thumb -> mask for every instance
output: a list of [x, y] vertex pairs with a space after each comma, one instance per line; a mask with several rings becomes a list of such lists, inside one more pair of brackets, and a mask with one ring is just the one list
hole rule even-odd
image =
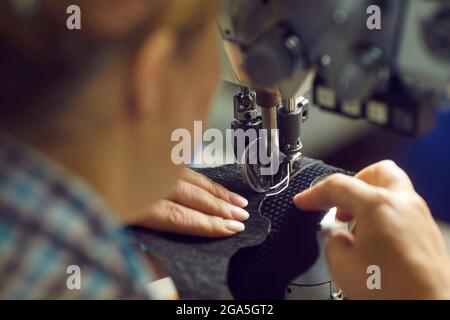
[[343, 230], [334, 230], [329, 236], [326, 248], [326, 256], [330, 272], [334, 281], [336, 282], [345, 289], [345, 284], [351, 281], [352, 273], [350, 270], [351, 266], [355, 264], [356, 256], [354, 249], [354, 240], [353, 236], [350, 232]]

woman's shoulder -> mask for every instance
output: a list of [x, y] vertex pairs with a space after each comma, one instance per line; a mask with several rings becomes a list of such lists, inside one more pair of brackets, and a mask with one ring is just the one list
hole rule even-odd
[[10, 143], [6, 145], [0, 141], [0, 281], [2, 285], [0, 297], [21, 299], [36, 298], [102, 298], [106, 299], [123, 298], [145, 298], [145, 285], [151, 278], [151, 273], [141, 259], [135, 248], [132, 237], [123, 230], [97, 196], [84, 183], [42, 157], [34, 155]]

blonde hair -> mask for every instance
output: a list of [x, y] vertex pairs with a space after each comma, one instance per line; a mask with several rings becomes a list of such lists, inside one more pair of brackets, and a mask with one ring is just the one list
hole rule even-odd
[[[113, 50], [116, 46], [131, 47], [139, 42], [142, 36], [151, 34], [151, 30], [163, 25], [173, 28], [183, 37], [207, 15], [211, 15], [212, 6], [215, 6], [215, 0], [59, 0], [29, 0], [25, 2], [36, 3], [35, 8], [21, 9], [18, 5], [25, 0], [0, 0], [0, 102], [0, 120], [11, 117], [20, 118], [32, 107], [30, 102], [43, 99], [60, 91], [61, 87], [83, 76], [84, 71], [94, 69], [96, 57], [106, 50]], [[74, 4], [82, 9], [82, 29], [78, 31], [71, 31], [66, 28], [67, 7]]]

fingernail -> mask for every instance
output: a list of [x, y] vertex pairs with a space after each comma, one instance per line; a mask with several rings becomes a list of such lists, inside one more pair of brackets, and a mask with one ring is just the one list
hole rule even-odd
[[248, 204], [248, 200], [241, 196], [235, 193], [231, 193], [231, 199], [234, 204], [240, 206], [242, 209], [242, 207], [246, 207]]
[[248, 220], [250, 216], [248, 212], [245, 210], [239, 207], [233, 206], [231, 206], [231, 211], [233, 218], [237, 220], [242, 221]]
[[302, 193], [300, 193], [298, 194], [293, 197], [293, 201], [295, 205], [299, 205], [301, 203]]
[[245, 225], [242, 223], [238, 221], [232, 220], [225, 220], [225, 225], [227, 229], [235, 233], [241, 232], [245, 230]]

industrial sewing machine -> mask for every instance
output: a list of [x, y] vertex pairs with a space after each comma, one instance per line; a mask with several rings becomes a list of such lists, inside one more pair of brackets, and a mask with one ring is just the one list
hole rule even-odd
[[[260, 133], [256, 138], [262, 142], [256, 150], [264, 149], [271, 158], [271, 163], [278, 162], [275, 170], [263, 172], [267, 164], [259, 162], [259, 154], [252, 158], [251, 146], [256, 142], [248, 139], [244, 142], [235, 137], [235, 144], [245, 143], [243, 154], [235, 148], [237, 158], [242, 160], [244, 180], [253, 190], [268, 196], [279, 193], [286, 188], [300, 158], [302, 125], [309, 118], [309, 101], [302, 97], [310, 90], [313, 104], [323, 109], [356, 119], [365, 118], [370, 122], [401, 134], [412, 136], [420, 135], [432, 126], [434, 112], [440, 100], [450, 98], [450, 1], [400, 0], [396, 1], [334, 0], [222, 0], [223, 9], [219, 21], [219, 27], [232, 72], [224, 79], [240, 85], [242, 89], [234, 98], [234, 120], [231, 127], [236, 131], [246, 132], [253, 129]], [[320, 297], [320, 286], [327, 281], [326, 276], [315, 282], [307, 274], [293, 281], [288, 291], [293, 298], [305, 298], [309, 295]], [[323, 275], [323, 261], [317, 261], [309, 273], [317, 272]], [[310, 289], [308, 295], [303, 292], [292, 295], [297, 285]], [[323, 297], [329, 296], [327, 285]], [[322, 235], [318, 241], [323, 241]]]
[[[222, 0], [222, 12], [218, 23], [231, 70], [224, 79], [242, 86], [241, 91], [234, 96], [234, 120], [231, 127], [243, 134], [243, 140], [235, 136], [235, 153], [242, 166], [207, 170], [201, 172], [237, 192], [246, 192], [245, 185], [253, 190], [249, 207], [251, 218], [244, 233], [221, 241], [199, 240], [173, 235], [149, 235], [147, 230], [140, 232], [144, 243], [150, 243], [153, 253], [163, 263], [174, 278], [182, 298], [218, 298], [221, 285], [225, 283], [234, 298], [341, 299], [341, 292], [330, 280], [323, 253], [327, 229], [335, 227], [333, 210], [319, 214], [298, 214], [290, 201], [294, 194], [309, 187], [325, 176], [341, 170], [301, 156], [301, 136], [303, 123], [309, 118], [309, 101], [302, 96], [310, 92], [314, 106], [356, 119], [364, 118], [372, 123], [408, 136], [420, 135], [433, 125], [433, 112], [440, 100], [450, 98], [450, 2], [434, 0]], [[269, 162], [261, 162], [261, 154], [268, 155]], [[244, 135], [253, 129], [257, 135]], [[245, 184], [238, 179], [242, 174]]]

